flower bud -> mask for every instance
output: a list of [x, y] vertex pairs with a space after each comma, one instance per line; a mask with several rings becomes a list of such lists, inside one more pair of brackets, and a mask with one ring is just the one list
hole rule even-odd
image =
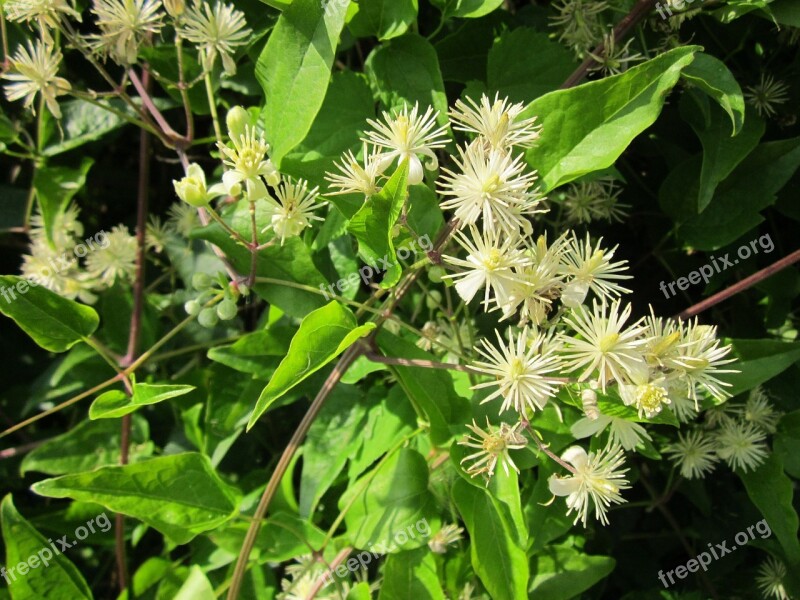
[[185, 4], [184, 0], [163, 0], [163, 3], [166, 10], [171, 17], [176, 18], [180, 17], [184, 13], [185, 9]]
[[206, 185], [205, 175], [201, 167], [195, 163], [192, 163], [187, 170], [187, 175], [179, 181], [173, 180], [175, 191], [178, 197], [183, 201], [195, 207], [201, 207], [208, 204], [209, 197]]
[[250, 117], [247, 111], [241, 106], [233, 106], [228, 112], [226, 118], [226, 123], [230, 139], [238, 140], [241, 136], [245, 134], [245, 127], [250, 125]]
[[201, 291], [210, 287], [213, 285], [214, 281], [207, 273], [198, 272], [193, 274], [192, 279], [192, 286], [196, 291]]
[[225, 299], [216, 307], [217, 314], [221, 320], [226, 321], [230, 320], [236, 317], [238, 311], [236, 303], [230, 299]]
[[186, 313], [192, 316], [197, 316], [200, 312], [202, 310], [202, 306], [195, 300], [191, 300], [186, 302], [184, 306]]
[[217, 325], [219, 319], [215, 308], [208, 307], [204, 309], [199, 313], [198, 318], [198, 322], [202, 327], [210, 329]]

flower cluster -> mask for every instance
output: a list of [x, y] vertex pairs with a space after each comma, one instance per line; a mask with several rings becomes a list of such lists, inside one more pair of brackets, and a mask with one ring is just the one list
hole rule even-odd
[[235, 53], [249, 42], [253, 32], [247, 26], [243, 13], [232, 5], [217, 1], [213, 6], [204, 0], [193, 0], [188, 7], [183, 1], [137, 0], [93, 0], [90, 11], [96, 30], [82, 36], [70, 21], [82, 22], [82, 17], [69, 0], [8, 0], [3, 4], [4, 16], [13, 22], [25, 23], [39, 33], [38, 40], [19, 46], [10, 61], [10, 70], [2, 75], [10, 82], [5, 85], [5, 95], [10, 101], [23, 100], [25, 107], [35, 111], [34, 102], [37, 93], [53, 116], [60, 120], [61, 112], [56, 98], [72, 91], [70, 83], [57, 75], [62, 59], [59, 43], [62, 36], [52, 34], [52, 30], [60, 30], [71, 46], [81, 51], [92, 60], [97, 57], [128, 67], [140, 61], [142, 48], [153, 43], [164, 30], [175, 31], [176, 42], [192, 44], [197, 50], [204, 73], [209, 75], [219, 57], [226, 74], [231, 75], [236, 72]]
[[79, 298], [83, 302], [92, 303], [96, 301], [98, 293], [112, 286], [117, 282], [129, 282], [133, 280], [136, 267], [136, 238], [123, 226], [115, 226], [110, 233], [102, 232], [83, 240], [84, 228], [78, 219], [78, 209], [71, 205], [62, 213], [55, 216], [49, 237], [44, 218], [38, 214], [33, 215], [31, 226], [29, 253], [24, 255], [20, 275], [64, 297], [71, 299]]
[[[550, 242], [546, 234], [534, 235], [534, 218], [544, 210], [536, 175], [525, 162], [523, 151], [536, 143], [541, 130], [524, 105], [485, 95], [478, 100], [459, 101], [448, 115], [455, 131], [466, 136], [450, 166], [443, 167], [438, 185], [442, 208], [451, 212], [458, 252], [443, 253], [444, 265], [455, 271], [439, 276], [467, 303], [478, 297], [483, 310], [512, 323], [504, 333], [496, 329], [496, 343], [480, 339], [470, 370], [486, 377], [472, 387], [477, 391], [488, 390], [481, 402], [498, 402], [501, 417], [509, 411], [515, 416], [508, 422], [466, 425], [470, 432], [460, 443], [472, 450], [462, 461], [469, 475], [490, 479], [500, 465], [505, 473], [518, 470], [509, 452], [528, 447], [527, 428], [536, 436], [536, 416], [568, 386], [579, 391], [585, 416], [572, 427], [576, 439], [608, 432], [606, 449], [589, 453], [576, 446], [567, 450], [561, 462], [573, 475], [551, 479], [551, 492], [567, 497], [567, 507], [585, 525], [590, 505], [604, 524], [608, 505], [624, 501], [619, 491], [626, 489], [624, 454], [651, 440], [643, 426], [635, 422], [653, 419], [666, 408], [682, 421], [697, 414], [700, 397], [726, 398], [725, 383], [719, 379], [731, 348], [720, 345], [715, 328], [692, 322], [673, 322], [654, 316], [634, 320], [632, 306], [624, 301], [627, 262], [614, 259], [617, 249], [567, 230]], [[445, 130], [436, 126], [437, 115], [430, 108], [423, 113], [416, 105], [369, 124], [361, 162], [349, 152], [328, 179], [336, 194], [358, 193], [366, 197], [379, 193], [386, 168], [396, 160], [409, 162], [409, 184], [422, 182], [424, 158], [433, 169], [438, 162], [434, 150], [445, 146]], [[614, 219], [622, 215], [612, 183], [575, 184], [574, 191], [592, 199], [571, 202], [579, 223], [598, 218]], [[443, 323], [439, 320], [426, 323], [420, 344], [427, 349], [442, 342]], [[633, 408], [632, 416], [622, 419], [617, 413], [603, 414], [595, 396], [603, 394], [605, 411], [610, 403]]]
[[706, 412], [704, 424], [697, 426], [685, 434], [679, 432], [679, 439], [666, 448], [667, 453], [679, 468], [680, 474], [687, 479], [701, 478], [713, 471], [719, 460], [723, 461], [731, 468], [745, 472], [756, 469], [768, 457], [767, 436], [775, 432], [781, 413], [775, 410], [765, 392], [760, 387], [752, 390], [744, 403], [726, 403]]

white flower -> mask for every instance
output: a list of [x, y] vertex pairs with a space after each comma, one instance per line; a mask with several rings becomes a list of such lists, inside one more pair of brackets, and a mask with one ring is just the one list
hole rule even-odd
[[299, 179], [296, 184], [288, 180], [283, 181], [275, 191], [278, 198], [277, 203], [268, 197], [271, 222], [264, 230], [273, 229], [283, 246], [286, 238], [299, 235], [303, 230], [311, 225], [310, 220], [324, 221], [324, 218], [313, 214], [316, 209], [327, 204], [316, 202], [319, 196], [317, 186], [309, 191], [308, 184], [305, 180]]
[[550, 492], [556, 496], [565, 496], [568, 509], [567, 516], [575, 510], [576, 514], [574, 523], [581, 521], [586, 527], [590, 501], [594, 504], [596, 518], [603, 524], [608, 524], [606, 512], [611, 503], [618, 504], [626, 502], [619, 492], [630, 487], [624, 476], [628, 469], [620, 469], [624, 464], [624, 453], [620, 447], [608, 445], [603, 451], [587, 453], [581, 446], [571, 446], [560, 458], [574, 467], [575, 471], [571, 477], [561, 477], [554, 473], [548, 481]]
[[3, 6], [8, 19], [13, 22], [36, 23], [45, 43], [52, 44], [53, 40], [49, 30], [58, 28], [61, 15], [69, 16], [81, 22], [81, 15], [73, 7], [69, 0], [7, 0]]
[[245, 17], [242, 12], [235, 9], [233, 5], [217, 1], [212, 10], [211, 5], [201, 0], [195, 0], [192, 6], [185, 12], [178, 28], [179, 35], [197, 45], [206, 57], [206, 68], [210, 69], [217, 55], [221, 57], [225, 72], [229, 75], [235, 74], [236, 66], [232, 57], [237, 47], [246, 44], [248, 39], [252, 32], [246, 25]]
[[217, 145], [225, 158], [224, 162], [230, 169], [223, 174], [223, 182], [230, 195], [237, 196], [240, 184], [245, 183], [248, 200], [253, 202], [268, 195], [266, 187], [261, 178], [264, 177], [269, 185], [275, 187], [280, 181], [280, 176], [272, 163], [267, 156], [269, 147], [263, 135], [257, 135], [255, 127], [248, 125], [244, 125], [244, 132], [237, 136], [234, 132], [229, 132], [234, 148], [221, 144]]
[[92, 11], [97, 18], [97, 24], [101, 31], [100, 35], [95, 37], [95, 47], [104, 55], [110, 55], [112, 59], [121, 64], [132, 64], [136, 62], [140, 46], [152, 35], [156, 34], [161, 30], [163, 14], [160, 12], [161, 4], [159, 0], [93, 0]]
[[773, 597], [779, 600], [790, 600], [790, 597], [785, 588], [783, 582], [787, 574], [787, 570], [785, 566], [781, 561], [771, 556], [759, 567], [756, 582], [765, 598], [769, 598]]
[[583, 303], [588, 292], [593, 291], [598, 297], [612, 299], [631, 290], [618, 285], [617, 281], [631, 278], [631, 276], [621, 274], [627, 270], [627, 261], [611, 262], [617, 247], [607, 250], [601, 250], [602, 237], [593, 248], [588, 233], [583, 244], [574, 234], [569, 242], [563, 254], [564, 274], [570, 278], [562, 298], [565, 305], [573, 308]]
[[527, 327], [520, 332], [515, 340], [512, 332], [508, 330], [508, 345], [504, 344], [499, 332], [496, 331], [499, 349], [494, 347], [485, 340], [481, 340], [483, 348], [475, 348], [487, 361], [475, 361], [473, 367], [497, 379], [476, 385], [471, 389], [479, 389], [496, 386], [499, 388], [481, 402], [486, 403], [499, 396], [504, 399], [499, 412], [512, 408], [521, 415], [526, 416], [525, 407], [532, 412], [543, 409], [550, 397], [554, 396], [560, 380], [547, 376], [559, 369], [559, 359], [550, 351], [542, 353], [543, 334], [529, 339]]
[[225, 193], [224, 187], [217, 185], [213, 186], [209, 189], [207, 188], [205, 174], [201, 166], [196, 163], [191, 163], [187, 169], [186, 176], [179, 180], [173, 180], [173, 185], [177, 196], [185, 202], [195, 207], [199, 207], [207, 205], [211, 199]]
[[744, 472], [755, 469], [764, 462], [768, 454], [768, 450], [765, 442], [766, 434], [752, 423], [739, 422], [733, 419], [727, 419], [721, 425], [720, 430], [716, 433], [715, 440], [717, 444], [717, 453], [720, 458], [726, 461], [729, 466], [734, 469], [740, 469]]
[[587, 224], [593, 221], [605, 220], [609, 222], [621, 222], [627, 214], [627, 210], [631, 206], [618, 202], [620, 190], [616, 189], [614, 180], [597, 180], [586, 182], [571, 183], [565, 192], [562, 204], [567, 220], [575, 224]]
[[478, 135], [487, 142], [490, 148], [504, 151], [514, 146], [525, 148], [532, 147], [539, 138], [541, 126], [534, 126], [536, 118], [519, 119], [520, 114], [526, 109], [522, 103], [511, 104], [507, 98], [501, 99], [497, 93], [493, 102], [483, 93], [479, 104], [472, 99], [468, 97], [466, 102], [459, 99], [450, 113], [451, 119], [455, 122], [454, 129]]
[[679, 432], [678, 441], [666, 447], [666, 452], [674, 462], [680, 466], [680, 475], [687, 479], [703, 478], [708, 473], [712, 472], [718, 459], [715, 449], [715, 445], [713, 440], [705, 436], [701, 430], [692, 430], [685, 435]]
[[187, 239], [194, 229], [201, 225], [198, 217], [197, 210], [188, 204], [183, 202], [176, 202], [170, 206], [168, 211], [169, 217], [168, 221], [177, 234]]
[[769, 434], [775, 433], [777, 426], [782, 414], [774, 409], [763, 389], [759, 386], [752, 390], [744, 407], [739, 408], [739, 413], [743, 421], [752, 423]]
[[55, 118], [61, 119], [61, 112], [56, 97], [68, 93], [71, 89], [70, 83], [65, 79], [57, 76], [59, 65], [62, 57], [60, 52], [53, 47], [41, 41], [36, 41], [35, 45], [28, 41], [28, 48], [20, 46], [11, 60], [12, 71], [5, 73], [2, 77], [12, 82], [5, 85], [5, 93], [8, 100], [13, 101], [24, 98], [24, 106], [35, 112], [33, 105], [36, 94], [40, 92], [48, 108]]
[[378, 179], [383, 172], [385, 166], [377, 153], [369, 153], [365, 143], [363, 150], [364, 160], [363, 168], [351, 150], [347, 152], [343, 157], [340, 164], [334, 165], [341, 173], [326, 173], [325, 179], [335, 188], [339, 189], [334, 192], [329, 192], [329, 195], [337, 195], [359, 193], [369, 198], [379, 192]]
[[99, 280], [100, 284], [107, 287], [111, 287], [117, 279], [132, 281], [136, 272], [137, 241], [124, 226], [115, 226], [107, 236], [108, 244], [103, 248], [97, 248], [87, 256], [86, 267], [89, 274]]
[[445, 262], [467, 270], [460, 273], [443, 276], [454, 280], [457, 293], [468, 304], [480, 289], [485, 287], [484, 306], [488, 307], [491, 292], [493, 292], [498, 306], [504, 306], [508, 301], [510, 292], [514, 285], [525, 282], [513, 268], [527, 266], [531, 261], [520, 248], [516, 248], [516, 240], [506, 235], [504, 241], [499, 241], [497, 232], [486, 231], [480, 234], [476, 228], [470, 227], [471, 239], [461, 231], [456, 232], [456, 240], [468, 253], [466, 260], [444, 255]]
[[641, 425], [619, 417], [613, 417], [598, 412], [597, 419], [583, 417], [573, 424], [570, 430], [572, 435], [577, 439], [581, 439], [597, 435], [609, 427], [609, 444], [614, 445], [619, 445], [627, 451], [633, 451], [645, 440], [652, 440], [650, 436]]
[[666, 385], [670, 402], [669, 406], [680, 423], [687, 423], [695, 419], [699, 412], [696, 410], [694, 401], [686, 394], [685, 387], [677, 378], [671, 378], [666, 380]]
[[596, 371], [601, 388], [604, 392], [610, 379], [621, 383], [646, 367], [641, 352], [644, 341], [640, 337], [642, 329], [638, 322], [623, 330], [623, 326], [630, 316], [631, 306], [627, 305], [620, 315], [620, 301], [613, 302], [608, 308], [604, 300], [601, 305], [595, 300], [591, 314], [583, 306], [564, 319], [581, 337], [565, 337], [564, 357], [568, 368], [574, 370], [585, 368], [578, 381], [585, 381]]
[[663, 377], [651, 380], [647, 371], [635, 371], [632, 375], [632, 383], [619, 383], [619, 390], [620, 396], [626, 406], [635, 406], [638, 411], [639, 418], [645, 417], [649, 419], [660, 413], [664, 405], [669, 405], [671, 401], [664, 383]]
[[424, 173], [419, 154], [429, 159], [429, 169], [435, 169], [439, 163], [433, 150], [445, 146], [447, 135], [446, 127], [437, 127], [438, 112], [430, 106], [422, 117], [418, 115], [419, 107], [416, 103], [410, 111], [406, 104], [397, 115], [393, 116], [388, 112], [383, 113], [383, 122], [372, 120], [367, 121], [374, 130], [366, 132], [366, 137], [362, 140], [386, 151], [381, 154], [383, 165], [389, 165], [396, 157], [398, 166], [405, 160], [409, 161], [408, 183], [413, 185], [423, 182]]
[[512, 427], [503, 422], [498, 429], [490, 425], [487, 418], [487, 427], [485, 432], [474, 421], [466, 426], [474, 433], [461, 440], [457, 444], [477, 449], [478, 451], [463, 458], [460, 463], [475, 461], [465, 470], [470, 476], [483, 475], [487, 481], [493, 476], [498, 460], [506, 473], [510, 475], [509, 466], [518, 473], [518, 469], [509, 456], [508, 449], [521, 449], [527, 447], [527, 441], [519, 430], [522, 426], [519, 422]]
[[441, 203], [441, 208], [454, 211], [454, 216], [459, 219], [459, 226], [474, 225], [482, 216], [484, 229], [497, 229], [510, 236], [516, 236], [520, 230], [529, 233], [532, 227], [525, 216], [534, 214], [541, 198], [537, 192], [531, 189], [536, 179], [535, 173], [525, 173], [526, 166], [521, 155], [514, 158], [509, 154], [496, 150], [487, 150], [480, 144], [474, 142], [464, 149], [460, 149], [460, 158], [455, 158], [458, 173], [444, 168], [440, 191], [442, 195], [450, 198]]
[[[84, 227], [78, 219], [79, 209], [75, 204], [71, 204], [61, 213], [57, 213], [54, 220], [51, 233], [53, 248], [59, 252], [72, 252], [77, 240], [84, 232]], [[49, 244], [44, 218], [41, 213], [37, 212], [32, 215], [29, 236], [33, 242], [43, 242]]]
[[600, 71], [607, 75], [614, 75], [619, 74], [629, 69], [630, 63], [645, 60], [641, 53], [631, 53], [629, 49], [634, 40], [630, 39], [621, 47], [617, 44], [616, 35], [612, 32], [606, 32], [603, 36], [603, 49], [601, 54], [595, 54], [591, 52], [588, 53], [597, 63], [588, 70], [593, 71]]
[[689, 396], [697, 403], [697, 388], [704, 389], [719, 401], [730, 396], [723, 388], [731, 385], [716, 378], [717, 374], [737, 372], [733, 370], [725, 370], [717, 368], [732, 362], [736, 359], [725, 359], [731, 350], [730, 346], [720, 346], [720, 341], [716, 338], [716, 326], [699, 325], [696, 318], [694, 322], [684, 322], [680, 324], [681, 341], [677, 349], [677, 355], [664, 360], [665, 365], [679, 372], [686, 383]]
[[669, 360], [679, 355], [679, 345], [681, 341], [681, 332], [677, 323], [673, 320], [656, 317], [652, 306], [650, 306], [650, 314], [645, 320], [645, 328], [643, 335], [647, 340], [644, 353], [649, 367], [666, 367]]
[[532, 263], [513, 268], [519, 279], [509, 290], [507, 303], [502, 306], [504, 318], [511, 316], [520, 306], [521, 320], [524, 322], [528, 320], [538, 325], [545, 321], [550, 310], [552, 301], [559, 297], [564, 286], [561, 271], [561, 256], [564, 250], [566, 233], [557, 239], [548, 247], [546, 236], [540, 236], [527, 253]]
[[428, 545], [432, 552], [439, 554], [446, 554], [448, 546], [456, 543], [461, 539], [464, 529], [455, 524], [446, 524], [429, 540]]

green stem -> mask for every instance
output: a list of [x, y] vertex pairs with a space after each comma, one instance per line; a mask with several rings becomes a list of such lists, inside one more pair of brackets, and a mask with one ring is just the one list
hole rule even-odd
[[214, 96], [212, 80], [211, 79], [211, 72], [208, 63], [207, 56], [204, 52], [202, 55], [202, 65], [204, 73], [203, 77], [204, 81], [215, 134], [218, 144], [223, 145], [223, 139], [218, 115], [217, 111], [216, 100]]

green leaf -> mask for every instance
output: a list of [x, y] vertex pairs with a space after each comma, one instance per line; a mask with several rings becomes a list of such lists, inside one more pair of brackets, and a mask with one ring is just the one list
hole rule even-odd
[[199, 566], [193, 564], [190, 568], [190, 574], [178, 592], [173, 596], [173, 600], [216, 600], [216, 595], [213, 587]]
[[702, 119], [701, 113], [693, 107], [685, 111], [687, 119], [699, 138], [703, 147], [703, 158], [700, 176], [696, 213], [702, 213], [711, 202], [717, 187], [752, 151], [757, 145], [764, 133], [766, 123], [753, 112], [749, 114], [743, 128], [738, 135], [732, 138], [727, 135], [728, 126], [724, 119], [724, 114], [719, 109], [713, 108], [709, 111], [709, 118], [707, 122]]
[[88, 172], [95, 161], [89, 157], [83, 157], [80, 167], [76, 169], [60, 166], [49, 167], [45, 166], [36, 170], [33, 179], [33, 185], [44, 222], [47, 237], [52, 243], [53, 230], [55, 223], [55, 219], [63, 213], [76, 193], [82, 189], [85, 184]]
[[610, 574], [614, 569], [616, 560], [608, 556], [590, 556], [568, 546], [553, 546], [545, 549], [532, 559], [531, 570], [530, 595], [538, 600], [569, 600], [577, 597]]
[[730, 366], [741, 373], [733, 373], [725, 375], [725, 381], [733, 384], [726, 390], [734, 396], [750, 390], [763, 383], [775, 377], [800, 360], [800, 343], [788, 343], [775, 340], [763, 339], [759, 340], [732, 340], [735, 355], [740, 359]]
[[432, 0], [432, 4], [438, 7], [443, 13], [443, 17], [448, 18], [452, 17], [471, 18], [478, 18], [488, 14], [500, 7], [503, 3], [503, 0]]
[[92, 404], [89, 410], [90, 419], [101, 419], [118, 418], [131, 413], [143, 406], [154, 404], [189, 393], [196, 388], [190, 385], [153, 385], [136, 383], [134, 387], [134, 393], [132, 397], [128, 397], [123, 391], [113, 390], [100, 395]]
[[343, 28], [348, 1], [330, 2], [324, 5], [318, 0], [296, 0], [283, 11], [256, 64], [256, 76], [266, 95], [266, 105], [263, 112], [267, 137], [271, 147], [271, 157], [280, 166], [282, 158], [306, 137], [323, 102], [329, 84], [339, 36]]
[[[491, 48], [488, 58], [488, 75], [487, 86], [491, 92], [499, 92], [501, 97], [506, 96], [512, 101], [527, 103], [547, 93], [557, 89], [577, 66], [570, 51], [560, 44], [552, 40], [546, 33], [537, 31], [531, 28], [522, 27], [514, 30], [504, 32]], [[519, 60], [519, 56], [526, 56], [526, 60]]]
[[351, 32], [357, 37], [367, 37], [374, 36], [381, 40], [386, 40], [403, 35], [416, 20], [418, 9], [418, 0], [362, 0], [354, 4], [356, 11], [348, 23]]
[[322, 173], [335, 170], [334, 163], [349, 149], [357, 153], [361, 146], [359, 132], [363, 130], [367, 120], [375, 117], [375, 104], [371, 91], [364, 75], [350, 71], [341, 71], [334, 74], [321, 108], [308, 134], [299, 146], [286, 156], [281, 163], [281, 170], [291, 176], [304, 178], [324, 188], [325, 184], [322, 180]]
[[[58, 600], [92, 599], [92, 593], [82, 575], [70, 560], [63, 554], [59, 552], [54, 553], [48, 540], [41, 534], [16, 510], [10, 494], [5, 496], [0, 507], [0, 515], [6, 554], [6, 569], [13, 571], [4, 575], [10, 593], [15, 600], [39, 600], [43, 598]], [[28, 563], [23, 569], [30, 569], [24, 575], [18, 568], [24, 562]]]
[[210, 348], [207, 354], [208, 358], [241, 372], [248, 373], [261, 377], [274, 370], [276, 363], [276, 357], [283, 357], [287, 352], [289, 345], [289, 339], [271, 329], [253, 332], [245, 335], [232, 344]]
[[358, 325], [355, 317], [349, 309], [334, 301], [311, 313], [304, 318], [290, 345], [288, 353], [261, 394], [248, 424], [250, 430], [261, 415], [268, 410], [272, 403], [292, 388], [330, 362], [360, 338], [372, 331], [375, 327], [374, 323]]
[[379, 553], [391, 553], [426, 546], [430, 532], [439, 528], [441, 523], [433, 494], [428, 489], [428, 466], [423, 456], [411, 448], [402, 448], [375, 470], [366, 474], [349, 487], [341, 497], [338, 505], [341, 511], [349, 507], [344, 520], [347, 527], [346, 537], [355, 548], [373, 549]]
[[[111, 421], [92, 421], [84, 420], [71, 430], [61, 435], [51, 438], [25, 456], [20, 467], [21, 474], [36, 471], [50, 475], [59, 475], [91, 470], [99, 467], [120, 464], [121, 430], [119, 423]], [[149, 427], [147, 421], [135, 415], [132, 421], [132, 429], [129, 459], [131, 463], [140, 461], [153, 453], [154, 445], [149, 440]]]
[[439, 111], [439, 123], [446, 126], [448, 105], [441, 73], [435, 49], [425, 38], [413, 33], [392, 40], [375, 48], [365, 61], [365, 71], [375, 94], [386, 107], [393, 108], [402, 107], [404, 103], [413, 106], [416, 102], [424, 109], [429, 106]]
[[529, 569], [524, 546], [520, 541], [514, 522], [505, 505], [486, 490], [473, 485], [462, 479], [457, 479], [452, 488], [453, 499], [469, 533], [470, 539], [470, 553], [473, 568], [492, 598], [496, 600], [524, 600], [528, 598], [527, 592]]
[[784, 551], [788, 569], [793, 571], [800, 567], [800, 540], [798, 540], [798, 516], [793, 507], [793, 482], [784, 472], [783, 465], [779, 457], [773, 453], [757, 470], [744, 473], [737, 470], [737, 474], [741, 479], [753, 504], [757, 507], [766, 520], [770, 529], [775, 535]]
[[126, 114], [133, 117], [135, 113], [120, 99], [104, 100], [97, 100], [104, 106], [99, 106], [95, 103], [79, 99], [75, 99], [59, 103], [62, 113], [60, 125], [64, 137], [58, 136], [58, 143], [47, 145], [42, 153], [46, 156], [51, 157], [79, 147], [87, 143], [99, 140], [112, 131], [126, 124], [126, 120], [120, 114]]
[[438, 578], [436, 562], [432, 553], [428, 547], [424, 546], [416, 549], [390, 555], [385, 564], [383, 578], [378, 600], [392, 600], [402, 598], [418, 600], [445, 600], [445, 596]]
[[526, 156], [528, 163], [540, 172], [545, 191], [574, 180], [583, 175], [610, 167], [628, 146], [632, 140], [654, 122], [660, 113], [667, 95], [677, 82], [682, 69], [691, 63], [698, 46], [686, 46], [669, 51], [621, 74], [565, 90], [554, 91], [535, 100], [522, 116], [537, 116], [542, 127], [539, 143], [528, 151]]
[[800, 27], [800, 6], [793, 0], [774, 0], [769, 4], [768, 8], [772, 18], [779, 23], [793, 27]]
[[694, 200], [698, 193], [696, 187], [701, 167], [699, 157], [693, 157], [682, 163], [670, 173], [659, 191], [659, 204], [679, 224], [678, 234], [687, 244], [698, 250], [715, 250], [732, 242], [756, 228], [764, 220], [759, 211], [775, 203], [777, 192], [783, 188], [800, 165], [800, 137], [783, 140], [763, 143], [750, 153], [718, 187], [711, 203], [702, 214], [697, 215]]
[[197, 453], [185, 453], [155, 458], [142, 463], [101, 468], [96, 470], [37, 482], [30, 488], [36, 493], [47, 497], [71, 499], [98, 503], [113, 511], [141, 520], [161, 532], [177, 544], [185, 544], [201, 533], [214, 529], [238, 515], [239, 496], [238, 491], [224, 483], [215, 471], [207, 457]]
[[[259, 252], [256, 272], [257, 276], [306, 285], [324, 291], [327, 282], [313, 262], [311, 252], [302, 239], [294, 236], [285, 240], [284, 245], [273, 245]], [[301, 317], [326, 304], [321, 294], [276, 283], [257, 282], [253, 288], [257, 294], [289, 315], [296, 317]], [[235, 269], [241, 273], [249, 273], [251, 268], [251, 253], [238, 243], [215, 221], [206, 227], [193, 231], [192, 237], [209, 241], [223, 250]], [[241, 202], [236, 204], [230, 212], [226, 212], [223, 216], [228, 224], [247, 239], [252, 236], [249, 210], [246, 202]], [[257, 203], [257, 225], [260, 229], [266, 226], [270, 217], [266, 208], [266, 203]], [[263, 243], [265, 238], [260, 237], [258, 242]]]
[[3, 300], [0, 300], [0, 312], [13, 319], [38, 345], [46, 350], [57, 353], [64, 352], [93, 333], [99, 325], [99, 318], [94, 309], [62, 297], [51, 291], [38, 285], [34, 287], [31, 280], [26, 280], [17, 276], [8, 276], [0, 275], [0, 290], [3, 294]]
[[299, 515], [308, 519], [314, 512], [323, 495], [335, 481], [349, 459], [358, 449], [362, 442], [366, 410], [357, 387], [338, 385], [327, 400], [308, 432], [303, 448], [303, 464], [300, 487]]
[[0, 232], [4, 232], [13, 229], [21, 230], [24, 226], [27, 207], [28, 195], [27, 190], [18, 187], [14, 187], [6, 185], [0, 185], [0, 196], [3, 200], [0, 203]]
[[734, 135], [738, 134], [745, 120], [745, 106], [741, 88], [731, 72], [722, 61], [706, 53], [698, 52], [695, 56], [695, 60], [685, 68], [681, 74], [682, 78], [694, 85], [714, 99], [724, 110], [730, 118]]
[[392, 239], [394, 227], [400, 215], [407, 196], [408, 161], [404, 161], [379, 193], [366, 199], [363, 205], [349, 222], [348, 229], [359, 242], [359, 254], [366, 263], [380, 266], [380, 260], [390, 261], [391, 267], [387, 270], [381, 283], [381, 287], [388, 288], [396, 285], [402, 275], [402, 268], [397, 260]]
[[[251, 559], [260, 561], [284, 562], [308, 553], [310, 549], [320, 550], [325, 542], [326, 534], [312, 523], [293, 514], [282, 512], [277, 512], [263, 523], [258, 534]], [[211, 533], [210, 536], [217, 545], [235, 555], [240, 552], [249, 524], [245, 522], [234, 522], [229, 526]]]
[[[446, 371], [416, 367], [393, 367], [392, 370], [411, 401], [424, 412], [430, 426], [431, 441], [436, 445], [443, 446], [454, 436], [454, 430], [460, 433], [469, 414], [469, 404], [467, 400], [457, 395], [453, 386], [453, 380]], [[382, 329], [377, 337], [378, 347], [389, 357], [420, 359], [436, 361], [436, 357], [420, 349], [413, 344]], [[456, 425], [452, 431], [450, 425]]]
[[796, 410], [783, 416], [778, 425], [777, 432], [773, 439], [773, 450], [783, 463], [786, 472], [796, 479], [800, 477], [800, 410]]

